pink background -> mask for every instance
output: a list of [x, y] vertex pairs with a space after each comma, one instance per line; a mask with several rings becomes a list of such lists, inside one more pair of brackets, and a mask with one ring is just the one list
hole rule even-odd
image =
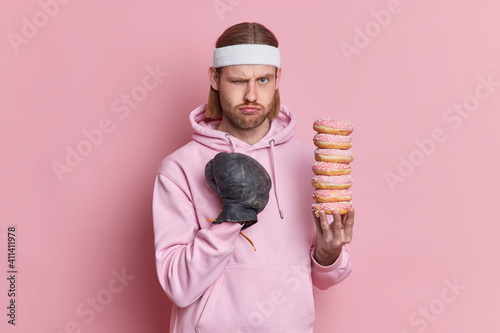
[[[297, 113], [297, 136], [308, 141], [313, 137], [312, 122], [322, 116], [354, 122], [353, 200], [356, 207], [355, 237], [350, 247], [354, 271], [345, 282], [324, 292], [315, 290], [317, 314], [315, 332], [363, 333], [368, 332], [499, 332], [500, 288], [498, 206], [498, 165], [500, 89], [499, 3], [489, 0], [467, 1], [263, 1], [234, 0], [206, 1], [66, 1], [1, 2], [0, 9], [1, 52], [0, 123], [1, 168], [0, 253], [0, 326], [2, 331], [54, 333], [67, 332], [167, 332], [171, 305], [161, 289], [155, 273], [151, 206], [152, 188], [156, 169], [163, 158], [191, 138], [188, 112], [207, 101], [208, 75], [215, 39], [230, 25], [243, 21], [257, 21], [269, 27], [278, 37], [282, 54], [281, 101]], [[17, 327], [7, 324], [7, 225], [17, 226]], [[59, 180], [51, 165], [55, 162], [65, 164], [67, 149], [79, 149], [87, 155]], [[139, 101], [126, 115], [120, 96], [133, 92]], [[150, 91], [141, 87], [149, 69], [169, 74], [149, 83]], [[109, 133], [95, 136], [91, 147], [82, 131], [93, 131], [102, 123]], [[469, 111], [460, 114], [448, 109], [465, 102]], [[102, 300], [98, 312], [89, 309], [93, 297]], [[130, 280], [119, 283], [114, 274], [126, 274]]]

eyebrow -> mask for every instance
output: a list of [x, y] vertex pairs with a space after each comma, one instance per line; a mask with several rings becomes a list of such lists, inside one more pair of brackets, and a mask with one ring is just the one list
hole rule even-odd
[[[246, 78], [241, 76], [231, 76], [227, 78], [229, 79], [227, 80], [240, 80], [245, 81], [250, 80]], [[271, 79], [269, 78], [274, 78], [275, 74], [268, 73], [257, 77], [257, 79], [264, 78]]]

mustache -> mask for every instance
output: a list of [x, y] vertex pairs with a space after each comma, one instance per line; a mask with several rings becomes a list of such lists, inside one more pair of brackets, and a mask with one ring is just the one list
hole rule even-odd
[[247, 104], [249, 103], [243, 103], [245, 104], [241, 104], [237, 106], [237, 108], [246, 107], [259, 107], [261, 109], [265, 109], [265, 107], [264, 106], [257, 103], [253, 103]]

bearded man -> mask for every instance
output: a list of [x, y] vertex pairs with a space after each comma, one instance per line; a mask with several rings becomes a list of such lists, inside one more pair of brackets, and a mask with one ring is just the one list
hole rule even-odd
[[[313, 284], [323, 290], [344, 280], [351, 272], [351, 261], [345, 245], [351, 241], [354, 219], [354, 208], [345, 215], [334, 214], [330, 223], [322, 210], [317, 218], [311, 211], [311, 162], [314, 146], [293, 137], [296, 116], [289, 108], [281, 104], [278, 89], [281, 76], [278, 42], [274, 34], [261, 24], [245, 22], [229, 27], [217, 40], [213, 63], [208, 72], [210, 87], [208, 103], [198, 107], [189, 114], [193, 132], [193, 140], [166, 157], [159, 166], [154, 189], [153, 210], [157, 271], [160, 284], [173, 303], [170, 332], [312, 332], [314, 321]], [[244, 236], [253, 241], [254, 249]]]

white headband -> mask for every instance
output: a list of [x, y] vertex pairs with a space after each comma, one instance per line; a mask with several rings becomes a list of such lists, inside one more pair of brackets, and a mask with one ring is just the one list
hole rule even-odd
[[217, 48], [214, 50], [213, 61], [213, 67], [216, 68], [234, 65], [272, 65], [280, 69], [280, 53], [278, 48], [273, 46], [260, 44], [237, 44], [239, 45], [234, 45]]

